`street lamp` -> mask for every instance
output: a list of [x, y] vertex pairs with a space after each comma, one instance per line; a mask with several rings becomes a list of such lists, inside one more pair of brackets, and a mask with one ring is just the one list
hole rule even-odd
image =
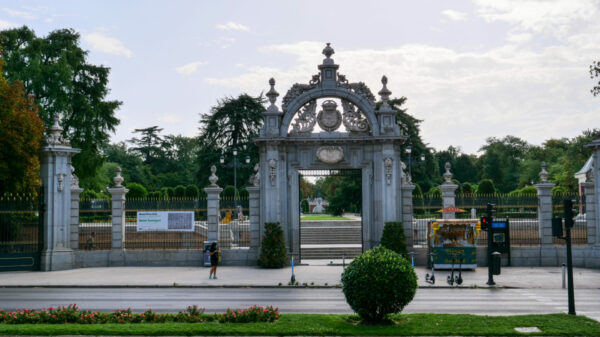
[[[236, 148], [232, 151], [234, 158], [233, 157], [234, 178], [234, 207], [238, 208], [237, 199], [237, 192], [238, 194], [237, 187], [237, 162], [238, 164], [237, 158], [238, 152]], [[220, 158], [220, 163], [223, 164], [225, 163], [225, 159], [223, 154]], [[247, 155], [245, 159], [245, 163], [248, 164], [250, 163], [250, 157]], [[244, 147], [245, 149], [245, 144]]]
[[412, 149], [410, 145], [406, 147], [406, 151], [408, 155], [409, 163], [408, 162], [409, 172], [409, 176], [411, 180], [412, 178], [411, 161], [411, 155]]

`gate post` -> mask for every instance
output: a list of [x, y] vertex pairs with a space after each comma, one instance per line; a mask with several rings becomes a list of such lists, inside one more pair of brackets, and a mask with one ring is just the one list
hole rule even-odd
[[402, 219], [405, 237], [406, 237], [406, 247], [412, 247], [414, 243], [413, 232], [413, 190], [415, 189], [415, 185], [408, 181], [403, 181], [401, 186], [402, 206]]
[[111, 250], [109, 257], [109, 266], [120, 266], [125, 265], [124, 248], [126, 226], [125, 217], [125, 207], [126, 195], [129, 190], [125, 188], [122, 184], [124, 180], [121, 174], [121, 167], [116, 167], [116, 175], [113, 180], [115, 184], [114, 188], [109, 188], [108, 191], [111, 195], [111, 209], [112, 227]]
[[538, 193], [538, 220], [540, 243], [541, 248], [540, 253], [540, 266], [553, 266], [557, 264], [557, 261], [554, 254], [554, 251], [550, 251], [553, 247], [552, 224], [552, 188], [556, 185], [548, 181], [549, 174], [546, 170], [546, 166], [545, 162], [541, 162], [541, 170], [539, 174], [540, 178], [540, 182], [534, 185]]
[[[443, 175], [445, 180], [439, 187], [442, 192], [442, 200], [443, 204], [442, 208], [445, 208], [455, 206], [455, 192], [459, 185], [453, 183], [452, 180], [453, 175], [450, 171], [451, 165], [449, 162], [445, 162], [445, 167], [446, 171]], [[455, 219], [455, 212], [442, 212], [443, 219]]]
[[224, 190], [217, 185], [218, 177], [215, 175], [216, 171], [216, 167], [213, 165], [211, 168], [212, 175], [209, 177], [210, 185], [204, 189], [207, 195], [207, 241], [214, 242], [218, 241], [218, 227], [219, 223], [220, 201], [220, 193]]
[[[592, 202], [593, 204], [592, 210], [595, 212], [593, 215], [587, 215], [588, 226], [590, 226], [590, 221], [594, 221], [592, 225], [595, 229], [595, 237], [594, 241], [596, 245], [600, 244], [600, 138], [599, 138], [585, 145], [593, 150], [593, 154], [592, 171], [589, 178], [587, 180], [592, 182], [593, 186], [588, 187], [591, 189], [589, 195], [594, 197], [587, 201], [588, 208]], [[588, 231], [588, 241], [589, 239], [589, 229]]]
[[255, 169], [255, 174], [252, 178], [251, 185], [245, 189], [249, 192], [249, 210], [250, 232], [250, 249], [258, 251], [260, 244], [260, 181], [259, 164], [256, 164]]
[[74, 250], [79, 249], [79, 223], [80, 219], [79, 215], [80, 201], [80, 195], [83, 191], [83, 189], [79, 187], [78, 180], [74, 173], [72, 167], [71, 193], [70, 221], [70, 248]]
[[71, 147], [68, 141], [62, 137], [63, 130], [58, 123], [58, 114], [56, 114], [53, 124], [41, 150], [41, 175], [43, 187], [44, 202], [46, 209], [43, 216], [43, 223], [44, 231], [41, 256], [41, 271], [47, 271], [73, 269], [73, 251], [71, 247], [70, 225], [71, 185], [71, 157], [81, 151]]

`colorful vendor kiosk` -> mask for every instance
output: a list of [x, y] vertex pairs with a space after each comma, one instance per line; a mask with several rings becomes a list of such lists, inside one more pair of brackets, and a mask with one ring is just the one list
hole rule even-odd
[[428, 223], [428, 246], [435, 269], [458, 269], [459, 267], [463, 269], [475, 269], [477, 266], [477, 258], [476, 254], [477, 248], [477, 240], [479, 236], [480, 228], [477, 219], [439, 219]]

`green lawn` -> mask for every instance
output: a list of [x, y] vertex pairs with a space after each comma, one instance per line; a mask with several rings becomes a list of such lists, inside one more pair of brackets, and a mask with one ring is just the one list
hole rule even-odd
[[358, 322], [357, 316], [353, 315], [282, 314], [279, 320], [273, 323], [170, 323], [108, 324], [82, 325], [78, 324], [65, 324], [59, 325], [37, 324], [9, 325], [4, 323], [0, 324], [0, 335], [129, 335], [168, 336], [214, 335], [225, 336], [297, 336], [301, 335], [308, 336], [404, 336], [408, 335], [429, 336], [443, 335], [448, 336], [512, 336], [523, 335], [514, 330], [515, 327], [537, 327], [543, 332], [526, 335], [557, 336], [598, 336], [600, 332], [600, 323], [583, 316], [571, 316], [563, 314], [510, 316], [482, 316], [455, 314], [404, 314], [392, 316], [395, 324], [383, 325], [363, 325]]
[[327, 215], [308, 215], [310, 216], [305, 216], [301, 217], [301, 221], [308, 221], [313, 220], [317, 221], [326, 220], [352, 220], [354, 219], [338, 216], [339, 217]]

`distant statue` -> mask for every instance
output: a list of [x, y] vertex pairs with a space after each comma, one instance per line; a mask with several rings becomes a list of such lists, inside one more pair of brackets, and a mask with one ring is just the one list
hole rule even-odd
[[323, 204], [322, 206], [323, 201], [321, 197], [317, 197], [316, 200], [316, 206], [313, 208], [312, 213], [315, 214], [319, 214], [324, 212]]

